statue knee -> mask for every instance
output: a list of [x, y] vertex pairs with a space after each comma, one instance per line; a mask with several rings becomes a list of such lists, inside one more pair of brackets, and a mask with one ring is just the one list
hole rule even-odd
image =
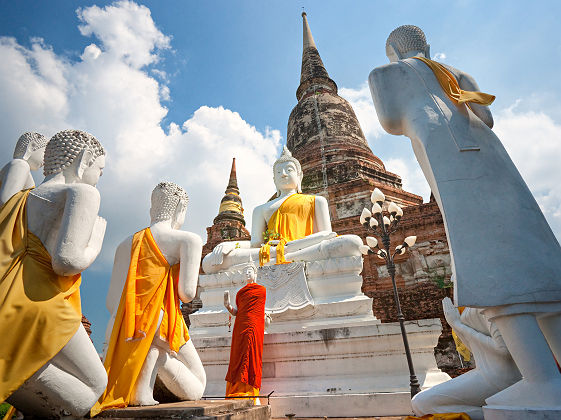
[[324, 259], [331, 258], [335, 258], [361, 255], [360, 246], [363, 244], [361, 238], [356, 235], [352, 235], [342, 235], [328, 240], [321, 243], [320, 247], [322, 256]]
[[430, 390], [426, 390], [419, 393], [414, 396], [411, 402], [412, 409], [416, 416], [421, 416], [432, 413], [436, 413], [435, 409], [430, 402], [431, 398], [430, 397]]

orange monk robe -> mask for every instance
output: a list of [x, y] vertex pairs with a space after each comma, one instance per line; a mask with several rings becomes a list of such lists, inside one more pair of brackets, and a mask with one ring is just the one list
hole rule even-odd
[[177, 279], [179, 272], [179, 264], [170, 266], [156, 244], [149, 227], [133, 235], [131, 251], [131, 260], [125, 286], [123, 290], [104, 363], [108, 376], [108, 387], [98, 402], [91, 410], [92, 417], [107, 408], [122, 408], [128, 406], [135, 390], [136, 383], [156, 332], [160, 311], [163, 310], [164, 314], [158, 333], [161, 338], [169, 343], [169, 347], [172, 352], [177, 352], [181, 346], [189, 340], [188, 330], [180, 310]]
[[[313, 227], [315, 207], [315, 196], [297, 193], [288, 197], [273, 214], [270, 219], [267, 227], [271, 240], [281, 240], [276, 249], [276, 264], [285, 263], [284, 252], [284, 246], [287, 242], [303, 238], [313, 233]], [[260, 249], [259, 256], [261, 266], [270, 261], [270, 245], [269, 241]]]
[[236, 296], [237, 313], [233, 330], [229, 366], [226, 378], [227, 384], [226, 397], [237, 396], [257, 396], [261, 387], [263, 342], [264, 336], [264, 326], [266, 291], [264, 286], [251, 282], [239, 290]]
[[81, 282], [81, 275], [61, 276], [53, 271], [51, 257], [39, 239], [27, 229], [26, 206], [29, 189], [15, 194], [0, 209], [0, 400], [2, 402], [61, 350], [76, 332], [81, 324], [81, 307], [79, 287]]

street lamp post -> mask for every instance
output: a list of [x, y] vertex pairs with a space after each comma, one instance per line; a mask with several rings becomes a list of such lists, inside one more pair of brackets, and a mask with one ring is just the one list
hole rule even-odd
[[403, 243], [397, 246], [392, 254], [390, 251], [390, 235], [397, 230], [397, 226], [403, 214], [401, 207], [392, 202], [389, 203], [387, 211], [390, 217], [384, 216], [382, 207], [385, 200], [384, 194], [376, 187], [371, 196], [371, 200], [373, 204], [371, 212], [368, 208], [364, 208], [360, 217], [360, 223], [365, 227], [370, 229], [381, 238], [382, 248], [377, 238], [370, 236], [366, 237], [366, 245], [361, 245], [361, 251], [364, 255], [375, 254], [380, 258], [384, 260], [392, 281], [397, 314], [400, 325], [407, 360], [410, 374], [410, 380], [411, 398], [421, 391], [419, 382], [415, 373], [412, 360], [404, 323], [404, 317], [402, 313], [395, 278], [395, 274], [396, 270], [394, 260], [394, 256], [404, 254], [408, 248], [414, 245], [416, 240], [416, 236], [412, 236], [406, 237]]

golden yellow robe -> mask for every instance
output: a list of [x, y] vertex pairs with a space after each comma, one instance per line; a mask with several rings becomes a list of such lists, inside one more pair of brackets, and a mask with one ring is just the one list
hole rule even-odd
[[448, 97], [456, 103], [467, 103], [471, 102], [487, 106], [492, 104], [495, 98], [495, 96], [486, 93], [475, 91], [466, 91], [461, 89], [456, 79], [446, 67], [439, 63], [421, 56], [414, 57], [415, 58], [425, 63], [433, 72], [442, 88]]
[[177, 280], [179, 272], [179, 264], [170, 266], [158, 247], [148, 227], [133, 236], [131, 251], [131, 260], [127, 277], [114, 323], [104, 364], [108, 375], [108, 385], [104, 393], [91, 411], [92, 417], [104, 409], [126, 407], [130, 403], [139, 375], [155, 334], [160, 313], [163, 309], [164, 314], [158, 333], [161, 338], [169, 343], [169, 347], [172, 352], [177, 352], [189, 339], [188, 331], [180, 309]]
[[30, 189], [15, 194], [0, 209], [0, 323], [0, 402], [4, 400], [16, 390], [30, 377], [62, 349], [79, 328], [82, 316], [79, 288], [82, 279], [79, 274], [71, 276], [60, 276], [53, 271], [51, 257], [38, 238], [27, 230], [26, 205]]
[[313, 233], [313, 226], [315, 207], [315, 196], [297, 193], [288, 197], [273, 214], [268, 223], [268, 239], [266, 244], [261, 247], [259, 254], [260, 264], [261, 266], [270, 261], [270, 240], [281, 240], [276, 249], [276, 264], [281, 264], [286, 262], [284, 255], [284, 246], [287, 242], [303, 238]]

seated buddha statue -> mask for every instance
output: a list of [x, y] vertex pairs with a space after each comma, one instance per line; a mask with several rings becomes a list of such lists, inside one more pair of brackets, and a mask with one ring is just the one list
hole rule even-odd
[[273, 165], [273, 177], [277, 192], [275, 198], [254, 208], [252, 219], [251, 241], [225, 242], [217, 245], [203, 260], [202, 267], [206, 274], [228, 271], [235, 265], [245, 263], [250, 259], [259, 260], [260, 266], [300, 261], [304, 262], [351, 256], [360, 256], [361, 239], [355, 235], [346, 235], [338, 236], [332, 231], [327, 200], [321, 196], [302, 194], [301, 185], [303, 175], [300, 163], [285, 146], [280, 157]]
[[19, 137], [13, 155], [13, 159], [4, 166], [0, 171], [0, 206], [5, 203], [16, 193], [22, 190], [36, 187], [30, 171], [38, 170], [43, 165], [43, 161], [45, 149], [48, 139], [39, 133], [31, 132], [26, 132]]

